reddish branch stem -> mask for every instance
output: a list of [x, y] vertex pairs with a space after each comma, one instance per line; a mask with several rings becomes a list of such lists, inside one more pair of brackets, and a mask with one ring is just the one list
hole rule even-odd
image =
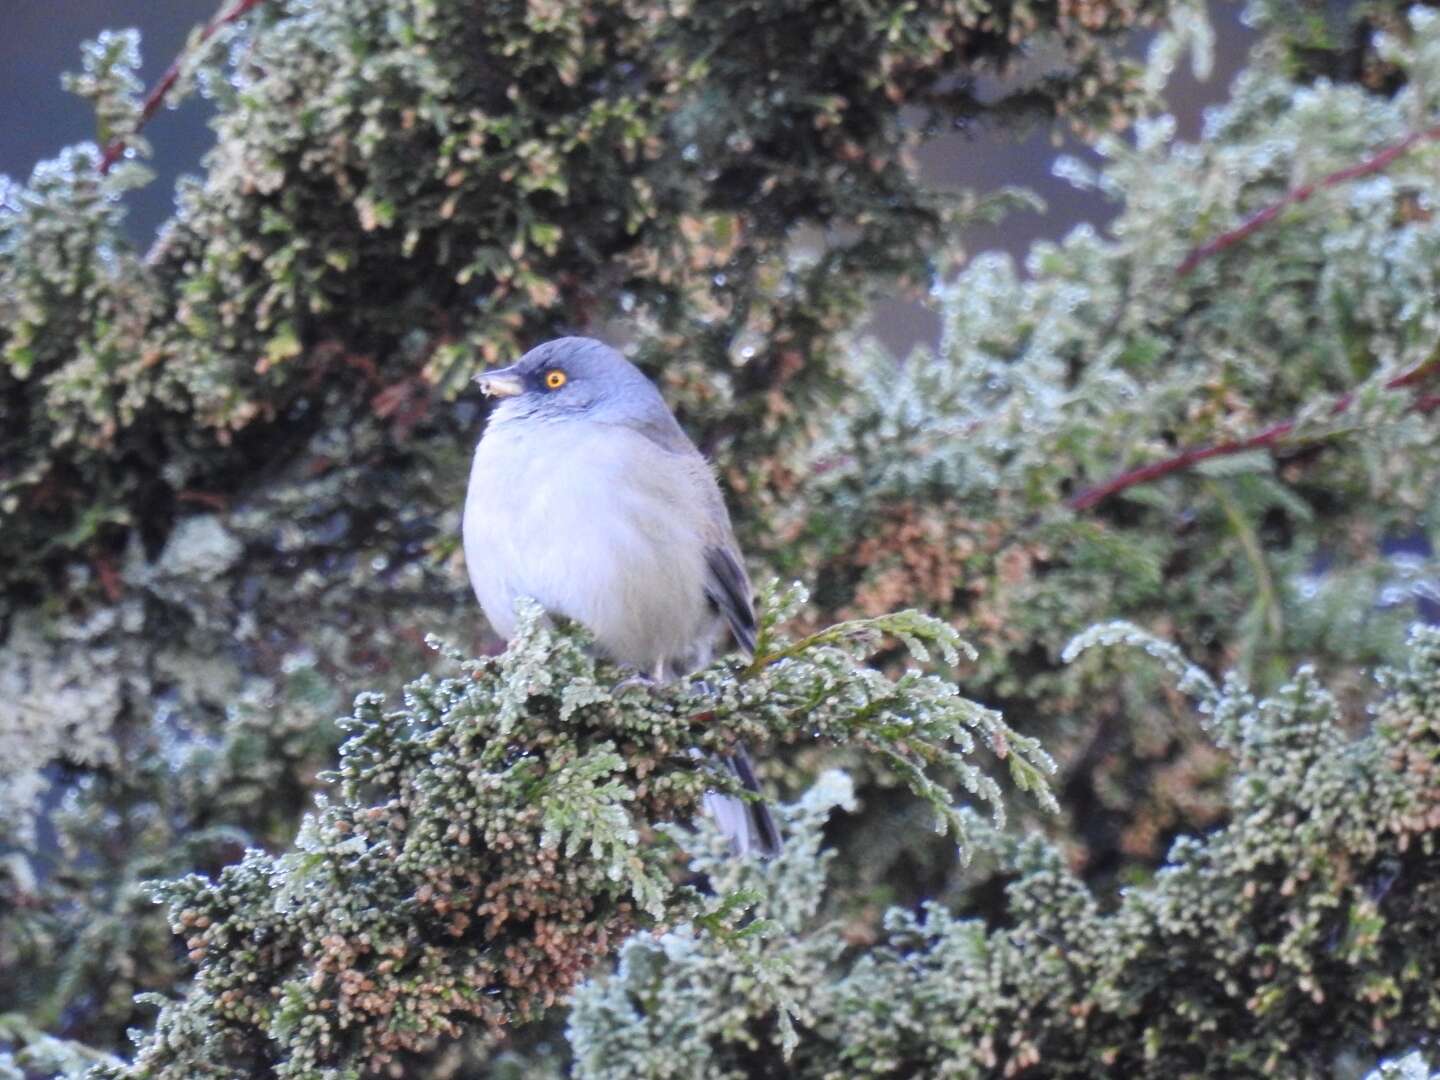
[[[184, 54], [182, 53], [170, 65], [156, 84], [146, 96], [137, 127], [137, 131], [143, 128], [160, 108], [166, 96], [178, 80]], [[208, 41], [221, 28], [242, 18], [265, 0], [237, 0], [230, 8], [213, 18], [205, 27], [199, 39], [199, 44]], [[99, 165], [101, 175], [107, 174], [112, 166], [123, 154], [126, 148], [125, 139], [116, 139], [108, 144], [104, 150]]]
[[177, 501], [203, 505], [217, 511], [223, 511], [228, 507], [229, 501], [228, 497], [221, 494], [188, 489], [179, 491], [176, 495]]
[[1202, 261], [1242, 241], [1278, 217], [1285, 208], [1306, 201], [1318, 192], [1358, 178], [1380, 172], [1421, 142], [1440, 138], [1440, 124], [1408, 136], [1364, 161], [1332, 173], [1316, 181], [1295, 188], [1275, 203], [1257, 213], [1237, 227], [1192, 250], [1177, 268], [1176, 276], [1185, 277]]
[[[1319, 191], [1368, 175], [1378, 173], [1421, 142], [1440, 139], [1440, 124], [1412, 134], [1361, 162], [1289, 191], [1283, 198], [1252, 216], [1239, 226], [1192, 250], [1175, 271], [1180, 278], [1190, 273], [1200, 262], [1237, 244], [1276, 219], [1287, 207], [1306, 201]], [[1206, 460], [1275, 445], [1292, 432], [1298, 421], [1291, 419], [1274, 425], [1245, 439], [1185, 450], [1169, 458], [1119, 474], [1108, 481], [1085, 490], [1067, 500], [1067, 505], [1076, 512], [1088, 509], [1122, 491], [1188, 468]], [[1417, 383], [1440, 369], [1440, 358], [1431, 359], [1385, 383], [1387, 389], [1400, 389]], [[1425, 414], [1440, 406], [1440, 394], [1417, 398], [1412, 407]], [[1354, 392], [1340, 396], [1331, 407], [1331, 415], [1340, 415], [1354, 403]]]
[[[1272, 446], [1281, 441], [1295, 429], [1298, 421], [1290, 419], [1271, 426], [1248, 438], [1185, 450], [1169, 458], [1124, 472], [1103, 483], [1085, 490], [1067, 500], [1067, 505], [1074, 511], [1087, 510], [1121, 491], [1191, 467], [1205, 460]], [[1440, 356], [1435, 356], [1383, 384], [1386, 389], [1394, 390], [1412, 386], [1440, 370]], [[1355, 392], [1349, 392], [1336, 399], [1329, 410], [1332, 416], [1346, 412], [1355, 401]], [[1422, 397], [1412, 406], [1423, 412], [1430, 412], [1432, 397]]]

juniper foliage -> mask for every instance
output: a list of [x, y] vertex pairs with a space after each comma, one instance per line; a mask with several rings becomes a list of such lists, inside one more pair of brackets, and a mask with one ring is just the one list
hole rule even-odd
[[957, 639], [948, 625], [910, 613], [853, 623], [788, 644], [773, 635], [774, 615], [792, 614], [804, 597], [796, 593], [763, 620], [757, 660], [743, 669], [728, 661], [677, 687], [632, 687], [614, 667], [599, 666], [580, 632], [556, 633], [530, 603], [516, 638], [500, 659], [467, 663], [459, 677], [410, 683], [401, 710], [388, 713], [377, 695], [358, 698], [333, 779], [339, 790], [303, 823], [292, 851], [277, 857], [252, 850], [213, 879], [193, 876], [157, 887], [198, 971], [183, 1002], [165, 1003], [154, 1032], [142, 1040], [134, 1065], [112, 1075], [187, 1077], [250, 1075], [317, 1077], [378, 1069], [483, 1025], [494, 1031], [532, 1019], [567, 993], [608, 949], [637, 930], [686, 919], [710, 928], [712, 940], [744, 943], [759, 926], [725, 932], [744, 899], [717, 874], [713, 902], [671, 879], [676, 848], [654, 824], [692, 819], [706, 789], [742, 791], [733, 776], [696, 765], [691, 748], [722, 754], [737, 741], [816, 740], [873, 746], [899, 769], [946, 827], [965, 835], [944, 772], [1001, 813], [998, 787], [968, 760], [979, 744], [1002, 746], [1020, 785], [1047, 794], [1042, 777], [1053, 765], [1036, 744], [935, 676], [913, 671], [892, 681], [863, 662], [887, 634], [899, 635], [922, 659], [930, 647], [955, 660]]
[[[826, 856], [816, 857], [817, 817], [831, 805], [815, 790], [801, 803], [811, 840], [768, 868], [733, 872], [762, 877], [760, 913], [778, 926], [742, 963], [705, 936], [640, 936], [625, 943], [616, 973], [593, 980], [579, 992], [570, 1021], [579, 1077], [794, 1075], [798, 1077], [1198, 1075], [1306, 1077], [1357, 1073], [1355, 1066], [1428, 1040], [1440, 1015], [1440, 955], [1433, 943], [1433, 913], [1440, 889], [1435, 849], [1440, 803], [1430, 775], [1440, 742], [1440, 630], [1416, 630], [1406, 667], [1377, 673], [1384, 691], [1370, 733], [1352, 738], [1337, 703], [1309, 669], [1263, 700], [1234, 678], [1218, 687], [1191, 666], [1181, 673], [1209, 736], [1235, 761], [1229, 784], [1232, 823], [1206, 837], [1177, 840], [1154, 879], [1110, 902], [1074, 874], [1060, 849], [1042, 839], [977, 826], [978, 845], [1006, 879], [1003, 921], [997, 924], [929, 902], [919, 911], [891, 909], [879, 939], [859, 953], [849, 950], [841, 928], [816, 917]], [[801, 1019], [798, 1038], [777, 1023], [769, 1001], [746, 985], [749, 972], [769, 968], [788, 972], [788, 1010]], [[1084, 645], [1129, 640], [1171, 661], [1175, 651], [1132, 627], [1091, 635]]]
[[[23, 1074], [356, 1075], [384, 1062], [415, 1075], [673, 1074], [689, 1052], [719, 1075], [824, 1071], [826, 1053], [863, 1072], [1263, 1075], [1427, 1071], [1409, 1051], [1433, 1028], [1434, 637], [1410, 625], [1429, 610], [1437, 516], [1435, 122], [1440, 23], [1426, 7], [1254, 2], [1251, 61], [1195, 144], [1178, 140], [1155, 95], [1187, 48], [1204, 62], [1204, 13], [1172, 2], [783, 4], [270, 0], [186, 52], [178, 87], [212, 97], [217, 141], [153, 249], [140, 253], [123, 232], [123, 193], [148, 180], [133, 34], [91, 44], [71, 88], [95, 103], [98, 140], [131, 150], [102, 177], [100, 146], [75, 147], [0, 192], [0, 1067]], [[487, 648], [456, 554], [459, 494], [480, 416], [459, 394], [469, 374], [543, 336], [572, 328], [622, 333], [720, 467], [753, 568], [814, 584], [765, 662], [719, 665], [697, 686], [619, 701], [570, 631], [539, 628], [516, 653], [427, 680], [432, 632], [471, 656]], [[1116, 201], [1116, 219], [1010, 259], [963, 253], [965, 223], [1024, 205], [1018, 193], [932, 190], [911, 156], [935, 132], [1059, 121], [1100, 149], [1104, 164], [1057, 167]], [[714, 777], [678, 751], [742, 737], [767, 748], [767, 783], [800, 796], [787, 855], [769, 867], [721, 864], [703, 837], [674, 829]], [[900, 361], [852, 333], [869, 297], [919, 285], [944, 319], [941, 342]], [[848, 637], [874, 618], [903, 638], [977, 645], [956, 677], [890, 644]], [[619, 969], [581, 990], [562, 1041], [563, 996], [628, 934]], [[1010, 833], [956, 808], [956, 786], [1009, 811]], [[1055, 758], [1059, 818], [1035, 812], [1041, 795], [1042, 746]], [[1161, 28], [1144, 64], [1119, 52], [1140, 25]], [[1298, 189], [1308, 192], [1255, 230], [1225, 234]], [[1065, 661], [1067, 642], [1141, 642]], [[720, 893], [686, 888], [684, 847]]]

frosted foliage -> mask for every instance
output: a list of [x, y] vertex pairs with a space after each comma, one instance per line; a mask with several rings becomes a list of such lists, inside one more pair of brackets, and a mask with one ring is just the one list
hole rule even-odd
[[[795, 947], [813, 925], [823, 899], [826, 866], [834, 855], [820, 851], [820, 829], [835, 807], [855, 810], [853, 786], [843, 773], [823, 774], [797, 804], [777, 809], [788, 842], [779, 858], [768, 862], [726, 860], [718, 845], [710, 845], [715, 854], [694, 860], [693, 869], [709, 872], [720, 894], [747, 890], [760, 899], [746, 915], [748, 922], [719, 950], [706, 940], [716, 936], [688, 924], [663, 934], [637, 934], [621, 948], [615, 973], [580, 988], [568, 1032], [576, 1061], [576, 1075], [591, 1080], [618, 1080], [627, 1076], [741, 1078], [746, 1074], [711, 1051], [713, 1037], [761, 1048], [787, 1059], [799, 1041], [796, 1025], [813, 1025], [817, 1015], [804, 999], [827, 982], [828, 972], [843, 950], [843, 942], [818, 935], [805, 947]], [[749, 1026], [758, 1013], [766, 1022], [758, 1035]]]
[[[460, 677], [412, 681], [398, 710], [386, 711], [380, 695], [362, 695], [348, 721], [332, 794], [303, 823], [292, 850], [276, 857], [252, 850], [212, 880], [195, 876], [155, 886], [198, 967], [195, 984], [182, 1000], [148, 999], [162, 1006], [155, 1030], [141, 1038], [135, 1065], [109, 1074], [186, 1078], [226, 1069], [308, 1078], [351, 1064], [380, 1069], [472, 1030], [496, 1035], [563, 999], [596, 959], [635, 931], [689, 920], [726, 945], [728, 962], [782, 1018], [782, 1041], [794, 1041], [789, 1006], [799, 974], [769, 958], [783, 926], [796, 926], [815, 914], [820, 882], [814, 826], [831, 806], [852, 802], [847, 780], [832, 776], [791, 813], [805, 833], [771, 864], [734, 859], [713, 825], [702, 825], [698, 838], [666, 821], [690, 822], [708, 788], [738, 793], [738, 780], [689, 752], [693, 747], [717, 758], [739, 738], [755, 744], [805, 739], [861, 746], [893, 763], [940, 820], [959, 830], [964, 819], [946, 782], [968, 788], [979, 802], [999, 803], [1000, 786], [970, 762], [979, 737], [1005, 750], [1012, 778], [1047, 800], [1042, 778], [1051, 763], [1037, 747], [938, 677], [910, 671], [889, 679], [862, 663], [891, 635], [953, 655], [958, 644], [950, 628], [909, 611], [788, 642], [765, 617], [754, 664], [717, 663], [690, 684], [625, 688], [620, 670], [597, 664], [582, 634], [551, 626], [537, 606], [527, 604], [517, 638], [499, 659], [467, 662]], [[811, 899], [775, 898], [750, 922], [746, 909], [792, 864], [811, 877]], [[705, 897], [670, 873], [677, 847], [691, 847], [718, 900]], [[701, 947], [693, 928], [660, 936], [656, 948], [679, 954]]]
[[[767, 870], [766, 895], [756, 914], [774, 919], [777, 933], [756, 932], [748, 966], [713, 940], [684, 935], [631, 940], [616, 971], [582, 987], [572, 1014], [571, 1035], [581, 1076], [824, 1077], [1075, 1075], [1329, 1076], [1364, 1038], [1378, 1047], [1403, 1047], [1432, 1030], [1439, 1004], [1432, 910], [1440, 889], [1433, 865], [1436, 796], [1415, 784], [1412, 770], [1429, 768], [1440, 731], [1440, 630], [1415, 632], [1409, 668], [1384, 672], [1375, 730], [1357, 739], [1346, 734], [1335, 702], [1306, 674], [1259, 703], [1231, 690], [1216, 709], [1238, 711], [1233, 823], [1207, 838], [1179, 840], [1155, 879], [1104, 905], [1068, 867], [1060, 850], [1036, 837], [1020, 839], [974, 822], [977, 848], [1007, 874], [1004, 927], [959, 917], [937, 904], [887, 913], [881, 940], [851, 956], [840, 928], [815, 917], [828, 859], [810, 839]], [[773, 1013], [760, 972], [784, 972], [781, 1014]], [[1375, 1076], [1430, 1076], [1417, 1056], [1387, 1066]], [[827, 804], [812, 793], [796, 825], [814, 832]], [[1407, 961], [1390, 969], [1379, 958], [1393, 952]]]
[[[1424, 124], [1440, 74], [1437, 20], [1418, 10], [1389, 56], [1392, 96], [1321, 78], [1299, 85], [1278, 64], [1258, 61], [1239, 75], [1227, 104], [1210, 112], [1204, 141], [1183, 143], [1163, 115], [1139, 122], [1133, 137], [1100, 139], [1101, 169], [1062, 162], [1061, 174], [1115, 198], [1119, 215], [1103, 234], [1081, 225], [1060, 243], [1038, 242], [1020, 270], [1007, 255], [978, 255], [932, 291], [943, 329], [938, 348], [917, 350], [901, 365], [875, 345], [855, 347], [850, 407], [830, 416], [801, 468], [800, 497], [785, 511], [777, 559], [826, 567], [828, 609], [867, 615], [921, 595], [929, 610], [948, 615], [981, 650], [981, 680], [996, 697], [1036, 699], [1094, 684], [1088, 666], [1066, 673], [1058, 661], [1066, 643], [1092, 625], [1122, 617], [1147, 629], [1172, 629], [1182, 647], [1198, 649], [1220, 632], [1227, 661], [1273, 688], [1304, 658], [1335, 670], [1399, 657], [1413, 604], [1366, 602], [1398, 574], [1375, 538], [1434, 532], [1440, 441], [1433, 419], [1435, 343], [1440, 338], [1438, 140], [1421, 137], [1372, 173], [1320, 188], [1264, 226], [1177, 274], [1189, 252], [1286, 195], [1396, 146]], [[1265, 442], [1087, 501], [1099, 486], [1131, 469], [1270, 432]], [[1405, 573], [1435, 574], [1430, 554]], [[1038, 658], [1039, 673], [1016, 674]]]
[[1432, 1071], [1424, 1055], [1417, 1050], [1398, 1058], [1384, 1062], [1366, 1076], [1365, 1080], [1433, 1080], [1437, 1074]]

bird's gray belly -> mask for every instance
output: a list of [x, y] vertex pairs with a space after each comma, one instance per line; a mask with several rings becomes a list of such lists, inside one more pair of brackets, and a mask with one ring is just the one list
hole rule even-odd
[[601, 650], [617, 661], [650, 672], [662, 664], [679, 670], [706, 661], [719, 624], [704, 595], [704, 538], [684, 524], [685, 477], [667, 474], [664, 461], [626, 461], [624, 443], [572, 447], [572, 453], [557, 453], [553, 441], [534, 455], [518, 439], [515, 446], [481, 444], [473, 469], [465, 517], [465, 552], [472, 583], [490, 624], [507, 640], [515, 632], [514, 602], [520, 596], [530, 596], [548, 611], [578, 620], [593, 633]]

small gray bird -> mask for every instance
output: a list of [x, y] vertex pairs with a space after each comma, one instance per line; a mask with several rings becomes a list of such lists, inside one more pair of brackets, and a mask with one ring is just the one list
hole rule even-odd
[[[755, 647], [756, 624], [751, 589], [727, 511], [710, 467], [675, 419], [652, 382], [618, 352], [597, 340], [569, 336], [535, 347], [514, 365], [475, 377], [485, 394], [499, 399], [474, 456], [463, 518], [464, 553], [472, 586], [492, 627], [507, 641], [515, 632], [515, 599], [524, 596], [587, 627], [606, 656], [663, 682], [708, 664], [725, 627], [747, 654]], [[779, 833], [764, 803], [710, 793], [705, 804], [737, 854], [779, 852]], [[760, 790], [744, 748], [725, 761], [748, 791]]]

